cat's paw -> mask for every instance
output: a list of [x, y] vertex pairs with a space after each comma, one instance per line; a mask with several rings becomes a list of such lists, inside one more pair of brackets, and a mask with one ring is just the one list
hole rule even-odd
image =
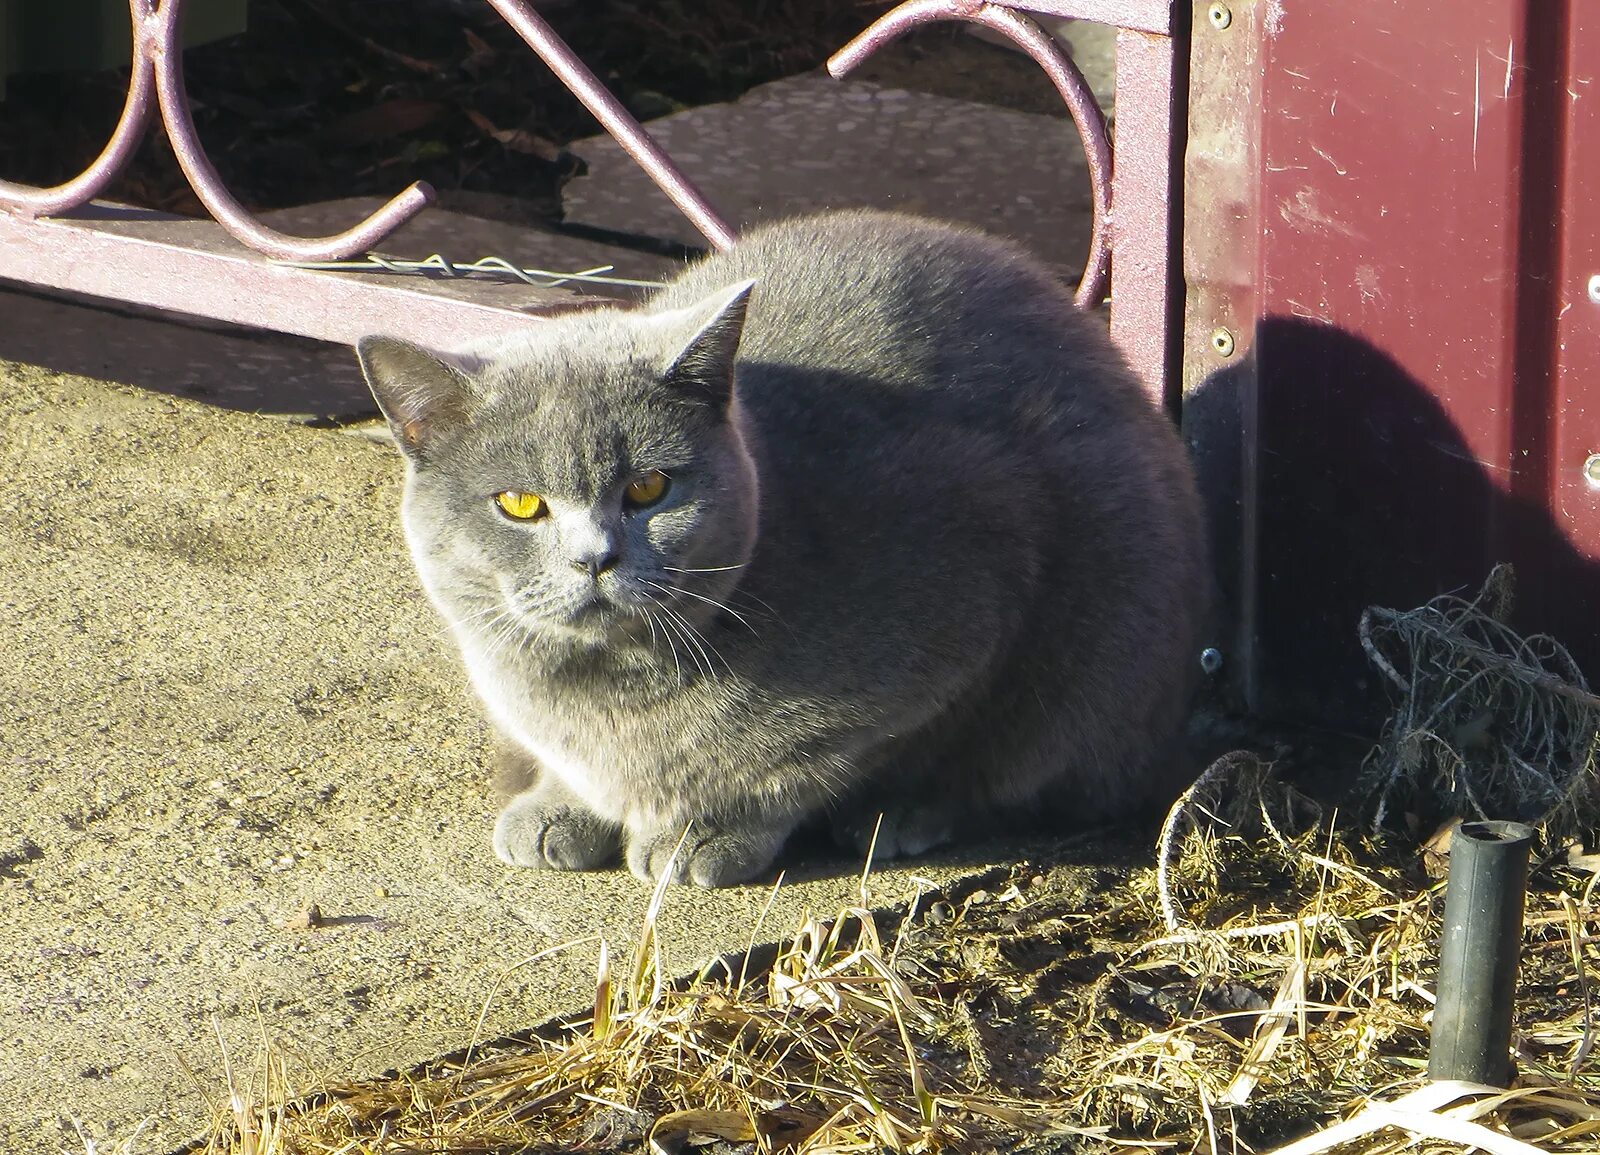
[[620, 828], [582, 809], [565, 805], [553, 806], [529, 793], [515, 797], [497, 818], [492, 842], [497, 857], [511, 866], [568, 870], [591, 870], [608, 865], [616, 859], [621, 848]]
[[835, 840], [843, 848], [864, 856], [871, 846], [875, 860], [919, 856], [951, 841], [955, 832], [955, 815], [946, 804], [912, 804], [892, 805], [882, 811], [881, 826], [877, 811], [854, 811], [834, 815], [833, 826]]
[[756, 830], [722, 831], [691, 827], [686, 838], [679, 832], [649, 834], [630, 839], [627, 851], [627, 863], [633, 874], [647, 881], [655, 881], [670, 869], [672, 881], [710, 888], [731, 886], [746, 882], [762, 874], [772, 865], [787, 838], [787, 831]]

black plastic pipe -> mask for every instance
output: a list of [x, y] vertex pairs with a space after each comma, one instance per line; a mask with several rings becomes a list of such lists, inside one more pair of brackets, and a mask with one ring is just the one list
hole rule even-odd
[[1428, 1073], [1431, 1079], [1460, 1080], [1505, 1088], [1511, 1080], [1510, 1044], [1532, 829], [1516, 822], [1474, 822], [1461, 824], [1452, 836]]

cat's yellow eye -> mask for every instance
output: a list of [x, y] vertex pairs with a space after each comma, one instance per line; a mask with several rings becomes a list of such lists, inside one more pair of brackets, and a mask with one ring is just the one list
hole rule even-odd
[[652, 470], [638, 476], [627, 485], [625, 491], [625, 498], [628, 504], [635, 507], [646, 507], [655, 504], [663, 499], [670, 486], [670, 479], [660, 470]]
[[516, 520], [532, 520], [542, 515], [546, 510], [545, 503], [539, 495], [520, 491], [503, 491], [495, 495], [495, 500], [500, 509], [509, 517]]

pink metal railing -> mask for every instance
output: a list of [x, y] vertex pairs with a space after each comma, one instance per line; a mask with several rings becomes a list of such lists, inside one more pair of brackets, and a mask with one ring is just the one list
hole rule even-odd
[[[121, 117], [104, 151], [80, 176], [53, 188], [40, 190], [0, 180], [0, 207], [28, 216], [58, 215], [89, 202], [126, 166], [148, 126], [154, 89], [164, 127], [180, 165], [194, 192], [216, 220], [241, 242], [271, 257], [311, 261], [332, 260], [368, 251], [432, 202], [435, 193], [426, 183], [415, 182], [365, 220], [342, 233], [320, 238], [295, 238], [262, 225], [230, 194], [200, 142], [190, 113], [183, 74], [180, 34], [183, 0], [130, 0], [133, 50], [129, 94]], [[731, 244], [735, 233], [712, 210], [702, 194], [529, 5], [522, 0], [488, 0], [497, 11], [661, 185], [686, 216], [720, 248]]]
[[[1080, 307], [1094, 307], [1111, 284], [1111, 333], [1148, 389], [1174, 410], [1178, 405], [1181, 322], [1180, 227], [1177, 175], [1182, 161], [1184, 97], [1180, 81], [1186, 61], [1188, 5], [1162, 0], [909, 0], [882, 17], [828, 63], [834, 75], [846, 74], [879, 47], [919, 25], [939, 20], [960, 20], [984, 25], [1010, 38], [1041, 66], [1066, 104], [1082, 137], [1090, 174], [1095, 214], [1089, 254], [1076, 298]], [[1118, 136], [1115, 165], [1102, 114], [1078, 71], [1026, 13], [1066, 16], [1118, 27], [1116, 83]]]
[[[186, 96], [179, 37], [183, 0], [130, 0], [133, 49], [128, 94], [121, 117], [101, 155], [73, 180], [45, 190], [0, 180], [0, 246], [8, 279], [347, 342], [402, 307], [419, 339], [458, 340], [527, 323], [526, 301], [439, 298], [422, 289], [335, 278], [261, 261], [221, 246], [182, 240], [184, 225], [152, 213], [89, 204], [126, 165], [158, 113], [186, 179], [217, 223], [241, 244], [269, 257], [302, 261], [332, 260], [367, 252], [426, 207], [435, 194], [425, 183], [412, 184], [364, 220], [337, 234], [307, 238], [280, 232], [259, 221], [232, 196], [197, 136]], [[1174, 35], [1174, 0], [909, 0], [872, 25], [828, 62], [834, 76], [844, 75], [886, 43], [919, 25], [944, 19], [978, 23], [1006, 35], [1039, 64], [1061, 95], [1082, 137], [1091, 177], [1094, 219], [1085, 272], [1076, 296], [1080, 307], [1096, 307], [1112, 289], [1112, 332], [1149, 388], [1170, 400], [1175, 382], [1177, 229], [1173, 206], [1181, 98], [1176, 82], [1182, 45]], [[727, 248], [737, 234], [655, 141], [525, 0], [487, 0], [715, 247]], [[1026, 12], [1077, 17], [1118, 26], [1118, 159], [1115, 165], [1103, 115], [1078, 70]]]
[[1109, 244], [1106, 232], [1110, 208], [1111, 148], [1107, 138], [1105, 117], [1076, 66], [1035, 23], [1009, 7], [970, 0], [909, 0], [882, 17], [827, 62], [830, 74], [841, 79], [884, 45], [923, 24], [941, 20], [961, 20], [985, 26], [1008, 37], [1039, 64], [1066, 103], [1083, 142], [1091, 181], [1093, 216], [1090, 251], [1076, 296], [1079, 308], [1096, 307], [1105, 296], [1109, 277]]

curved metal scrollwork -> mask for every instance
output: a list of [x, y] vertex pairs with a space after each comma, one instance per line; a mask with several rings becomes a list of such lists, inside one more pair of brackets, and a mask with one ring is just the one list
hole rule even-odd
[[203, 149], [189, 110], [181, 62], [181, 0], [163, 0], [157, 10], [145, 18], [140, 35], [154, 70], [164, 126], [179, 164], [199, 199], [225, 229], [245, 244], [272, 257], [301, 260], [330, 260], [365, 252], [432, 202], [436, 195], [429, 185], [416, 181], [359, 224], [339, 234], [313, 239], [295, 237], [266, 227], [231, 195]]
[[153, 70], [142, 54], [140, 31], [144, 18], [151, 9], [149, 0], [129, 0], [133, 37], [131, 73], [126, 100], [117, 124], [100, 155], [76, 177], [64, 183], [47, 188], [38, 188], [0, 180], [0, 207], [31, 217], [56, 214], [91, 201], [123, 168], [142, 142], [150, 121], [155, 87]]
[[183, 79], [179, 34], [182, 0], [129, 0], [133, 47], [128, 95], [119, 121], [102, 153], [77, 178], [44, 190], [0, 181], [0, 207], [29, 216], [58, 215], [88, 203], [123, 169], [142, 141], [156, 104], [178, 161], [196, 195], [225, 229], [244, 243], [272, 257], [328, 261], [363, 252], [429, 204], [435, 195], [427, 185], [416, 182], [352, 230], [321, 238], [301, 238], [278, 232], [263, 225], [231, 195], [203, 150], [189, 112]]
[[[91, 201], [120, 173], [141, 143], [156, 108], [180, 166], [199, 200], [225, 229], [244, 244], [271, 257], [302, 261], [337, 260], [367, 252], [434, 200], [434, 191], [424, 182], [413, 183], [359, 224], [341, 233], [312, 239], [272, 230], [248, 211], [230, 192], [204, 150], [190, 113], [183, 74], [181, 40], [182, 0], [129, 0], [133, 47], [128, 94], [118, 123], [102, 153], [73, 180], [45, 189], [0, 180], [0, 208], [27, 218], [64, 214]], [[684, 213], [719, 247], [728, 247], [736, 235], [662, 150], [524, 0], [489, 0], [492, 6], [605, 125]]]
[[1087, 262], [1074, 299], [1080, 310], [1096, 307], [1104, 299], [1109, 278], [1110, 250], [1109, 237], [1112, 154], [1103, 114], [1076, 65], [1060, 51], [1054, 40], [1030, 19], [1013, 10], [977, 0], [908, 0], [872, 24], [828, 61], [829, 73], [842, 78], [883, 46], [921, 24], [947, 20], [961, 20], [986, 26], [1011, 39], [1043, 69], [1067, 106], [1082, 139], [1091, 179], [1094, 216]]
[[[331, 261], [367, 252], [435, 199], [431, 187], [416, 181], [359, 224], [339, 234], [306, 239], [264, 226], [229, 191], [201, 144], [189, 109], [183, 73], [180, 31], [183, 0], [129, 0], [133, 45], [128, 95], [119, 121], [102, 153], [74, 179], [47, 189], [0, 181], [0, 208], [28, 218], [61, 214], [90, 202], [124, 168], [142, 141], [156, 107], [180, 166], [197, 197], [227, 231], [246, 245], [271, 257], [303, 261]], [[1102, 113], [1077, 68], [1033, 21], [1010, 9], [976, 0], [909, 0], [874, 23], [828, 62], [834, 76], [844, 75], [886, 43], [921, 23], [957, 19], [984, 25], [1010, 38], [1040, 65], [1063, 98], [1082, 137], [1092, 182], [1094, 216], [1088, 261], [1075, 298], [1080, 307], [1092, 307], [1103, 299], [1108, 278], [1111, 151]], [[661, 148], [525, 0], [487, 0], [496, 11], [597, 118], [683, 213], [717, 248], [728, 248], [737, 235]]]

